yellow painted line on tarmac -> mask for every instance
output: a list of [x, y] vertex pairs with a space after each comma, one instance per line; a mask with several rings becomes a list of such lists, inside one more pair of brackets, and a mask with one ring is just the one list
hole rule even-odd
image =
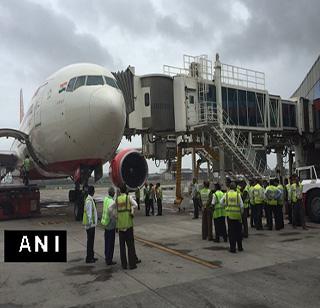
[[156, 248], [160, 250], [176, 256], [180, 257], [184, 259], [201, 265], [207, 267], [211, 269], [216, 269], [220, 267], [220, 266], [211, 263], [207, 261], [194, 256], [189, 256], [191, 255], [184, 254], [174, 249], [169, 248], [160, 244], [135, 236], [135, 240], [148, 246]]

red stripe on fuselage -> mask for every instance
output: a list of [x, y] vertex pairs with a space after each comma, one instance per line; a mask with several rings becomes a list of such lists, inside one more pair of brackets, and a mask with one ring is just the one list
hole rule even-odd
[[[60, 162], [57, 162], [46, 165], [45, 170], [45, 171], [56, 174], [58, 178], [60, 173], [62, 177], [66, 177], [61, 174], [65, 174], [69, 176], [73, 176], [75, 172], [78, 168], [80, 166], [84, 166], [95, 167], [95, 166], [103, 164], [103, 160], [101, 159], [84, 159], [80, 160], [76, 160]], [[45, 179], [49, 179], [52, 177], [46, 177], [40, 174], [37, 170], [37, 169], [34, 168], [30, 170], [30, 179], [32, 180]], [[55, 178], [57, 177], [53, 177], [51, 178]]]

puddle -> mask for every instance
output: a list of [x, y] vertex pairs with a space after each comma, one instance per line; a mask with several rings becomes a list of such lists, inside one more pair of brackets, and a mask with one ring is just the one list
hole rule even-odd
[[31, 279], [23, 281], [21, 284], [22, 285], [32, 284], [40, 282], [46, 279], [42, 278], [33, 278], [35, 279]]
[[[104, 269], [96, 270], [96, 266], [76, 266], [67, 269], [62, 273], [66, 275], [67, 276], [71, 276], [90, 275], [95, 276], [93, 280], [85, 282], [83, 284], [87, 284], [91, 283], [96, 282], [106, 281], [112, 278], [112, 274], [113, 272], [111, 268], [109, 269]], [[82, 284], [78, 284], [81, 285], [83, 285]]]
[[302, 233], [300, 232], [282, 232], [284, 233], [279, 233], [279, 236], [286, 236], [295, 235], [299, 235]]
[[302, 238], [293, 238], [289, 239], [282, 240], [279, 242], [290, 242], [302, 240]]
[[214, 251], [224, 251], [229, 249], [228, 247], [220, 246], [212, 246], [208, 247], [204, 247], [203, 249]]

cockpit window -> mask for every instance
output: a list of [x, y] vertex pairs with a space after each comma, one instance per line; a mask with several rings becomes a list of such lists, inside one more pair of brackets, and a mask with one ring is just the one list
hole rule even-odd
[[77, 78], [75, 77], [71, 79], [68, 84], [66, 91], [71, 92], [72, 92]]
[[84, 85], [85, 85], [86, 77], [87, 76], [79, 76], [79, 78], [78, 76], [75, 84], [74, 89], [75, 90], [80, 87]]
[[110, 77], [104, 76], [107, 86], [108, 85], [117, 89], [119, 89], [118, 85], [117, 84], [116, 80], [114, 80], [114, 79]]
[[102, 77], [103, 76], [89, 76], [88, 75], [86, 84], [87, 86], [98, 85], [104, 85], [104, 81]]

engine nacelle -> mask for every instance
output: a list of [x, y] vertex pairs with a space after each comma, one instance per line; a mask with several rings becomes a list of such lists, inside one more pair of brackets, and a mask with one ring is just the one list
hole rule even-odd
[[142, 186], [146, 180], [148, 173], [148, 166], [146, 160], [142, 154], [138, 151], [134, 149], [124, 149], [117, 154], [111, 162], [109, 171], [113, 184], [118, 187], [125, 183], [130, 190], [134, 190], [137, 188]]

